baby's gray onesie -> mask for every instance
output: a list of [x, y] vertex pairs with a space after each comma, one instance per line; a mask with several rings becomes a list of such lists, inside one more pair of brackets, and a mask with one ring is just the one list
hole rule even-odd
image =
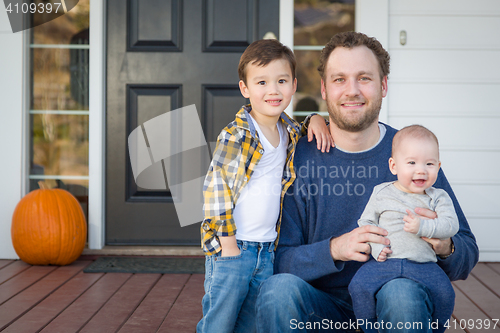
[[[446, 191], [432, 187], [426, 190], [424, 194], [406, 193], [396, 188], [393, 181], [375, 186], [372, 194], [358, 223], [359, 227], [370, 224], [381, 227], [387, 230], [392, 252], [387, 258], [404, 258], [419, 262], [437, 262], [436, 255], [431, 245], [419, 237], [437, 238], [442, 239], [451, 237], [459, 231], [459, 222], [451, 199]], [[416, 207], [426, 208], [436, 212], [438, 217], [434, 219], [421, 219], [420, 228], [416, 235], [403, 230], [405, 222], [403, 220], [407, 208], [413, 212]], [[370, 243], [373, 258], [377, 259], [385, 245], [375, 243]]]

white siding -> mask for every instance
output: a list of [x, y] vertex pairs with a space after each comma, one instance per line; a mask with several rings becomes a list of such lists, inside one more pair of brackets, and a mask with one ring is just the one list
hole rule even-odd
[[[439, 137], [441, 148], [441, 160], [446, 174], [476, 237], [481, 251], [480, 261], [500, 261], [500, 244], [497, 239], [500, 232], [500, 213], [497, 208], [500, 204], [500, 175], [497, 170], [500, 163], [500, 109], [497, 102], [500, 90], [500, 2], [496, 0], [444, 0], [440, 1], [426, 0], [413, 1], [405, 0], [389, 0], [389, 50], [391, 57], [391, 70], [387, 100], [388, 106], [388, 123], [397, 128], [416, 123], [426, 126]], [[406, 45], [400, 45], [400, 33], [403, 29], [407, 35]]]
[[0, 91], [1, 109], [0, 150], [1, 154], [0, 173], [2, 181], [0, 188], [0, 258], [6, 258], [11, 259], [18, 258], [13, 248], [11, 240], [11, 221], [13, 212], [22, 195], [22, 164], [24, 123], [23, 118], [23, 37], [22, 32], [13, 35], [6, 11], [0, 9], [0, 43], [2, 51], [0, 55]]

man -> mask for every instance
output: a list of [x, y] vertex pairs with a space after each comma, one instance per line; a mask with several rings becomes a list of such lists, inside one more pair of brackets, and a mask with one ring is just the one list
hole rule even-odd
[[[357, 227], [357, 222], [375, 186], [383, 182], [396, 180], [389, 170], [388, 163], [391, 153], [392, 138], [397, 131], [390, 126], [377, 122], [383, 97], [387, 95], [387, 77], [389, 73], [389, 56], [377, 40], [360, 33], [349, 32], [335, 35], [323, 50], [320, 59], [321, 93], [328, 106], [331, 132], [336, 148], [325, 154], [318, 153], [307, 140], [299, 140], [294, 161], [297, 178], [285, 197], [282, 210], [281, 231], [275, 262], [275, 275], [268, 279], [261, 287], [257, 303], [258, 332], [320, 331], [326, 329], [349, 332], [360, 329], [352, 311], [352, 303], [347, 287], [358, 268], [369, 259], [370, 249], [368, 242], [390, 245], [384, 229], [374, 226]], [[424, 285], [408, 279], [395, 279], [384, 285], [375, 296], [379, 332], [431, 332], [433, 325], [431, 321], [434, 304]], [[445, 189], [452, 199], [460, 222], [459, 232], [450, 239], [427, 239], [438, 257], [438, 264], [451, 280], [465, 279], [478, 261], [478, 247], [465, 217], [444, 174], [441, 170], [434, 187]], [[417, 208], [415, 212], [424, 218], [436, 218], [435, 212]]]

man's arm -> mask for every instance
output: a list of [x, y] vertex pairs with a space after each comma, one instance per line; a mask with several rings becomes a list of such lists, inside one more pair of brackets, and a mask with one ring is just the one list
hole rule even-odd
[[307, 198], [307, 194], [301, 191], [303, 180], [298, 177], [285, 196], [283, 204], [280, 240], [276, 254], [275, 270], [279, 273], [291, 273], [307, 281], [311, 281], [333, 273], [340, 272], [344, 266], [344, 261], [354, 260], [363, 262], [369, 259], [370, 248], [367, 242], [374, 242], [389, 245], [389, 240], [383, 237], [388, 234], [384, 229], [373, 226], [366, 226], [357, 228], [350, 232], [335, 238], [325, 234], [324, 239], [308, 245], [309, 232], [321, 232], [314, 228], [316, 221], [309, 221], [308, 211], [316, 209]]
[[[442, 170], [440, 170], [439, 175], [434, 187], [443, 189], [448, 193], [453, 203], [459, 222], [459, 232], [454, 236], [443, 240], [435, 239], [425, 239], [432, 244], [435, 251], [438, 256], [438, 264], [445, 272], [449, 277], [451, 281], [462, 279], [466, 279], [478, 261], [479, 256], [479, 252], [475, 238], [470, 228], [466, 218]], [[454, 252], [451, 254], [453, 244]], [[416, 214], [420, 214], [417, 210]], [[444, 259], [441, 257], [447, 257]]]

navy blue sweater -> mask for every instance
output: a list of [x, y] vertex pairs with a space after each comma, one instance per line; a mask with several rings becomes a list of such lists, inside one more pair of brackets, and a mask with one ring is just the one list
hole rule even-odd
[[[334, 148], [328, 153], [322, 153], [317, 149], [314, 141], [308, 142], [306, 136], [299, 141], [295, 153], [294, 162], [297, 178], [284, 198], [280, 236], [276, 254], [275, 273], [291, 273], [305, 280], [318, 289], [328, 291], [338, 288], [346, 288], [355, 273], [362, 263], [353, 261], [345, 262], [333, 260], [330, 253], [330, 239], [340, 236], [358, 227], [357, 222], [363, 211], [375, 186], [383, 182], [396, 180], [389, 170], [388, 161], [391, 155], [392, 140], [397, 130], [385, 124], [387, 131], [385, 136], [377, 146], [367, 152], [357, 153], [346, 153]], [[445, 189], [452, 199], [460, 222], [459, 232], [452, 238], [455, 248], [454, 254], [444, 260], [438, 259], [438, 264], [452, 280], [465, 279], [477, 262], [479, 253], [475, 238], [448, 182], [441, 169], [434, 187]]]

